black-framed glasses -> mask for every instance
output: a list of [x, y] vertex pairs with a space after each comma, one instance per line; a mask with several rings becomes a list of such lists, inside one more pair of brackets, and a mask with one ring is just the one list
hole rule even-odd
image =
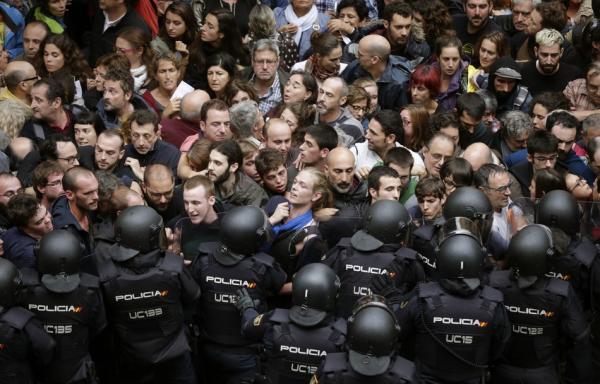
[[488, 186], [485, 186], [486, 189], [491, 190], [496, 192], [501, 193], [510, 189], [512, 185], [512, 181], [507, 184], [503, 186], [500, 186], [496, 188], [492, 188]]
[[35, 76], [21, 80], [23, 82], [34, 80], [36, 80], [36, 81], [40, 79], [41, 78], [37, 75]]

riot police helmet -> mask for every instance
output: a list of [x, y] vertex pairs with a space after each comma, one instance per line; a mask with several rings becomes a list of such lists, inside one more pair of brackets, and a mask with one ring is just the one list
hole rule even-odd
[[337, 294], [340, 287], [340, 279], [332, 269], [326, 265], [321, 263], [312, 263], [304, 266], [293, 276], [292, 283], [292, 301], [293, 305], [290, 310], [289, 315], [291, 320], [299, 325], [308, 327], [316, 325], [323, 321], [327, 315], [333, 311], [336, 303]]
[[436, 266], [440, 279], [457, 279], [461, 280], [471, 289], [477, 288], [481, 283], [480, 278], [483, 268], [486, 252], [478, 238], [467, 232], [456, 233], [442, 240], [436, 250], [437, 254]]
[[369, 208], [365, 217], [364, 228], [353, 235], [351, 239], [351, 243], [354, 248], [360, 251], [373, 251], [385, 244], [400, 244], [406, 237], [411, 220], [410, 215], [404, 205], [395, 200], [380, 200], [372, 204]]
[[388, 368], [395, 350], [400, 329], [395, 316], [386, 304], [383, 297], [375, 295], [361, 297], [355, 304], [352, 315], [348, 318], [347, 339], [347, 345], [349, 352], [349, 361], [352, 368], [357, 372], [366, 376], [375, 376], [383, 374]]
[[443, 207], [443, 215], [446, 220], [458, 217], [465, 217], [477, 223], [480, 227], [480, 233], [484, 240], [488, 237], [493, 219], [493, 208], [489, 199], [482, 191], [474, 187], [468, 186], [458, 188], [449, 195]]
[[221, 244], [216, 253], [217, 261], [224, 265], [233, 265], [242, 260], [246, 255], [250, 255], [256, 253], [264, 243], [268, 241], [269, 233], [267, 217], [263, 210], [257, 207], [251, 206], [241, 206], [232, 209], [224, 215], [220, 225], [220, 240]]
[[38, 246], [36, 247], [37, 269], [41, 276], [41, 283], [49, 290], [53, 292], [60, 293], [72, 292], [79, 286], [80, 280], [80, 265], [83, 255], [85, 247], [76, 236], [67, 230], [55, 230], [43, 236]]
[[116, 242], [110, 249], [112, 259], [119, 262], [127, 261], [139, 254], [144, 254], [154, 250], [166, 248], [166, 238], [163, 219], [153, 208], [145, 206], [134, 206], [125, 209], [118, 217], [114, 226], [115, 238]]
[[518, 276], [542, 276], [547, 272], [548, 264], [548, 259], [554, 255], [554, 244], [551, 231], [548, 227], [538, 224], [532, 224], [523, 228], [511, 238], [508, 248], [508, 262]]
[[536, 207], [535, 218], [535, 223], [545, 225], [551, 228], [558, 228], [570, 235], [574, 235], [579, 232], [580, 226], [580, 212], [578, 204], [572, 194], [566, 191], [560, 190], [554, 190], [544, 195], [538, 203]]
[[22, 280], [21, 273], [13, 263], [6, 259], [0, 257], [0, 313], [10, 308], [16, 304], [16, 297], [22, 284]]

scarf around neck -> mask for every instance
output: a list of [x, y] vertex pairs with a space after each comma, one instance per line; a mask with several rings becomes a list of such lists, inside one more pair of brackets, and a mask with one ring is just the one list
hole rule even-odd
[[272, 226], [272, 230], [275, 236], [277, 236], [281, 233], [291, 230], [297, 230], [302, 228], [308, 224], [312, 220], [313, 216], [312, 214], [312, 210], [308, 210], [307, 212], [288, 221], [284, 224]]
[[334, 77], [338, 76], [338, 71], [331, 71], [327, 70], [318, 64], [318, 59], [314, 54], [309, 57], [305, 69], [308, 72], [313, 74], [318, 80], [323, 81], [330, 77]]
[[317, 9], [315, 5], [313, 5], [310, 11], [305, 15], [299, 18], [295, 13], [291, 4], [285, 8], [284, 14], [287, 21], [291, 24], [297, 25], [298, 29], [294, 37], [296, 44], [299, 44], [301, 37], [302, 33], [307, 30], [311, 28], [318, 20], [318, 13]]
[[146, 81], [147, 77], [147, 72], [146, 67], [147, 66], [143, 65], [141, 67], [129, 69], [134, 80], [134, 91], [137, 92], [139, 91]]

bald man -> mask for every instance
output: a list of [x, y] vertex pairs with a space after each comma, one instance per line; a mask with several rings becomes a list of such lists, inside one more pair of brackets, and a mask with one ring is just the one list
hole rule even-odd
[[366, 182], [359, 180], [355, 175], [356, 160], [354, 154], [348, 149], [344, 147], [338, 147], [331, 150], [328, 155], [326, 161], [325, 170], [329, 183], [334, 195], [334, 207], [339, 208], [350, 205], [357, 205], [366, 201], [367, 197], [367, 187]]
[[318, 113], [319, 123], [329, 125], [336, 129], [340, 143], [348, 147], [362, 139], [362, 124], [356, 119], [352, 115], [347, 109], [343, 107], [346, 104], [348, 92], [348, 87], [345, 81], [340, 77], [328, 77], [321, 85], [319, 89], [316, 107]]
[[357, 59], [347, 66], [341, 76], [350, 84], [357, 79], [363, 77], [369, 77], [373, 79], [377, 82], [379, 90], [378, 97], [378, 102], [382, 109], [398, 109], [409, 102], [403, 87], [408, 82], [412, 68], [412, 64], [405, 58], [400, 56], [390, 56], [391, 49], [389, 41], [385, 37], [378, 35], [367, 35], [360, 40], [358, 46]]
[[299, 152], [295, 150], [293, 154], [289, 153], [291, 148], [292, 131], [288, 124], [285, 120], [277, 118], [273, 118], [268, 120], [263, 129], [263, 136], [265, 140], [265, 147], [268, 148], [274, 149], [280, 152], [285, 160], [285, 166], [288, 167], [292, 165]]
[[200, 112], [203, 104], [210, 99], [209, 94], [203, 90], [196, 90], [187, 94], [181, 99], [179, 116], [175, 115], [167, 117], [163, 117], [161, 121], [161, 136], [163, 140], [174, 145], [179, 148], [187, 137], [199, 134], [200, 130], [199, 124], [200, 120]]
[[146, 167], [144, 174], [144, 181], [142, 187], [145, 199], [150, 207], [154, 208], [163, 218], [165, 224], [178, 215], [184, 213], [183, 200], [183, 194], [180, 187], [176, 188], [174, 175], [170, 168], [161, 164], [153, 164]]
[[38, 80], [38, 76], [33, 65], [26, 61], [16, 60], [9, 63], [4, 73], [6, 88], [0, 92], [0, 101], [12, 99], [20, 101], [28, 106], [31, 104], [31, 89], [34, 83]]

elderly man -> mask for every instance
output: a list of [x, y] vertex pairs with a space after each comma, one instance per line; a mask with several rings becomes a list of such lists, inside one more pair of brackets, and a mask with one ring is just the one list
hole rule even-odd
[[397, 109], [407, 103], [404, 87], [410, 78], [411, 66], [407, 59], [399, 56], [390, 56], [391, 48], [389, 41], [385, 37], [377, 35], [368, 35], [361, 39], [358, 46], [357, 59], [349, 64], [342, 74], [342, 76], [348, 83], [352, 83], [356, 79], [364, 77], [371, 78], [377, 82], [378, 88], [378, 103], [382, 109]]
[[255, 43], [252, 49], [252, 69], [242, 73], [242, 77], [250, 81], [256, 91], [259, 98], [259, 108], [262, 113], [266, 114], [279, 104], [282, 98], [284, 85], [285, 85], [289, 76], [286, 72], [282, 71], [279, 67], [280, 54], [278, 43], [270, 39], [261, 39]]
[[575, 109], [574, 113], [580, 120], [592, 114], [600, 112], [600, 62], [593, 62], [588, 69], [585, 78], [577, 79], [570, 82], [569, 83], [564, 90], [563, 93], [568, 99], [571, 106]]
[[196, 90], [184, 96], [181, 100], [180, 112], [178, 118], [162, 118], [161, 123], [161, 134], [162, 140], [179, 148], [183, 142], [188, 136], [195, 135], [200, 133], [200, 112], [203, 104], [211, 99], [208, 93], [203, 90]]
[[509, 111], [501, 117], [501, 128], [494, 136], [491, 146], [491, 148], [497, 151], [501, 156], [504, 162], [509, 155], [519, 150], [526, 148], [526, 143], [529, 136], [533, 130], [533, 124], [529, 115], [520, 111]]
[[234, 131], [235, 135], [238, 140], [244, 139], [248, 139], [259, 147], [264, 139], [263, 130], [265, 126], [265, 122], [256, 102], [252, 100], [246, 100], [235, 104], [229, 109], [229, 113], [232, 127]]

